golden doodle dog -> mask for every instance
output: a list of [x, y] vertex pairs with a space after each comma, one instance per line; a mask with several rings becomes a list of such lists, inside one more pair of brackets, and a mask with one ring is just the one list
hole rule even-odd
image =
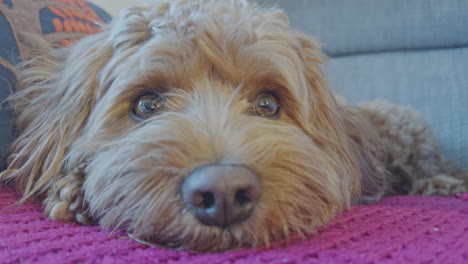
[[162, 0], [127, 9], [100, 33], [85, 38], [68, 48], [58, 49], [44, 47], [41, 55], [25, 64], [19, 77], [21, 90], [10, 99], [16, 113], [19, 136], [12, 146], [7, 170], [1, 174], [1, 180], [16, 186], [25, 199], [35, 198], [44, 202], [46, 215], [52, 219], [99, 225], [106, 229], [125, 230], [135, 238], [168, 247], [206, 251], [222, 250], [250, 246], [269, 246], [273, 241], [312, 234], [316, 229], [353, 204], [377, 201], [384, 195], [408, 193], [449, 195], [466, 190], [465, 174], [451, 174], [426, 123], [413, 111], [380, 101], [357, 107], [348, 106], [336, 97], [328, 87], [320, 66], [325, 59], [316, 40], [291, 29], [285, 14], [279, 9], [261, 7], [244, 0]]

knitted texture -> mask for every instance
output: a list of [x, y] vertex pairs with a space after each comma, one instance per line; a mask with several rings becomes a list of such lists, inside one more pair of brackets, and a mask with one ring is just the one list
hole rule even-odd
[[44, 218], [40, 205], [30, 203], [19, 206], [10, 207], [18, 198], [10, 192], [0, 189], [0, 263], [199, 263], [203, 264], [214, 263], [343, 263], [468, 263], [468, 195], [461, 195], [457, 198], [423, 197], [393, 197], [384, 199], [378, 204], [366, 206], [357, 206], [337, 217], [333, 222], [319, 230], [318, 234], [305, 240], [277, 243], [272, 249], [248, 249], [212, 254], [198, 254], [190, 252], [155, 248], [140, 244], [122, 234], [100, 231], [97, 227], [81, 226], [72, 223], [54, 222]]

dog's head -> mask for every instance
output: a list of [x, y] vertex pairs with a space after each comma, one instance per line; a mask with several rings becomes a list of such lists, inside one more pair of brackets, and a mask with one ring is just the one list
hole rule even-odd
[[339, 211], [347, 208], [360, 192], [361, 172], [373, 170], [376, 161], [366, 162], [364, 137], [358, 133], [357, 117], [340, 107], [327, 87], [320, 69], [322, 57], [318, 44], [306, 36], [291, 29], [284, 13], [276, 9], [263, 9], [243, 0], [166, 0], [151, 5], [126, 9], [101, 33], [87, 37], [70, 48], [56, 51], [37, 59], [24, 74], [22, 83], [25, 88], [16, 98], [20, 136], [15, 144], [10, 164], [10, 173], [27, 197], [44, 193], [61, 177], [82, 166], [84, 177], [82, 189], [88, 213], [104, 227], [125, 229], [138, 238], [172, 247], [211, 250], [257, 245], [267, 245], [274, 240], [309, 233], [332, 218]]

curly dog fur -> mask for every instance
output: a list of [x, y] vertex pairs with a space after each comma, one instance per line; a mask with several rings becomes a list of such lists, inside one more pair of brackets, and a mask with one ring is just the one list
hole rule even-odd
[[[14, 184], [23, 195], [23, 199], [36, 198], [43, 201], [46, 214], [52, 219], [98, 224], [104, 228], [128, 230], [135, 237], [170, 247], [207, 251], [220, 250], [248, 246], [267, 246], [274, 240], [310, 234], [353, 204], [377, 201], [384, 195], [409, 193], [449, 195], [466, 190], [466, 174], [451, 175], [427, 124], [414, 111], [384, 102], [372, 102], [360, 107], [352, 107], [340, 102], [328, 87], [320, 68], [324, 58], [316, 41], [290, 28], [286, 14], [275, 8], [263, 8], [242, 0], [161, 0], [154, 3], [127, 9], [100, 33], [89, 36], [68, 48], [58, 49], [43, 46], [41, 54], [26, 64], [20, 76], [21, 90], [10, 99], [17, 114], [19, 136], [12, 146], [7, 170], [0, 175], [2, 181]], [[261, 195], [248, 219], [237, 224], [222, 228], [201, 223], [181, 197], [181, 186], [189, 175], [198, 168], [214, 164], [242, 165], [256, 174], [261, 184]], [[132, 117], [136, 97], [149, 93], [164, 95], [164, 110], [143, 120]], [[259, 94], [276, 98], [280, 110], [275, 117], [264, 117], [255, 112]]]

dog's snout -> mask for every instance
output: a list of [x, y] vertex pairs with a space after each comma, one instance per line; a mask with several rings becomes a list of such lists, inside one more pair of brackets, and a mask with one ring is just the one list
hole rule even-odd
[[230, 165], [214, 165], [200, 168], [194, 171], [187, 177], [182, 185], [182, 196], [185, 203], [190, 209], [193, 209], [196, 217], [201, 223], [212, 226], [225, 227], [240, 223], [247, 219], [253, 211], [261, 194], [261, 187], [259, 179], [255, 173], [250, 169], [244, 166]]

